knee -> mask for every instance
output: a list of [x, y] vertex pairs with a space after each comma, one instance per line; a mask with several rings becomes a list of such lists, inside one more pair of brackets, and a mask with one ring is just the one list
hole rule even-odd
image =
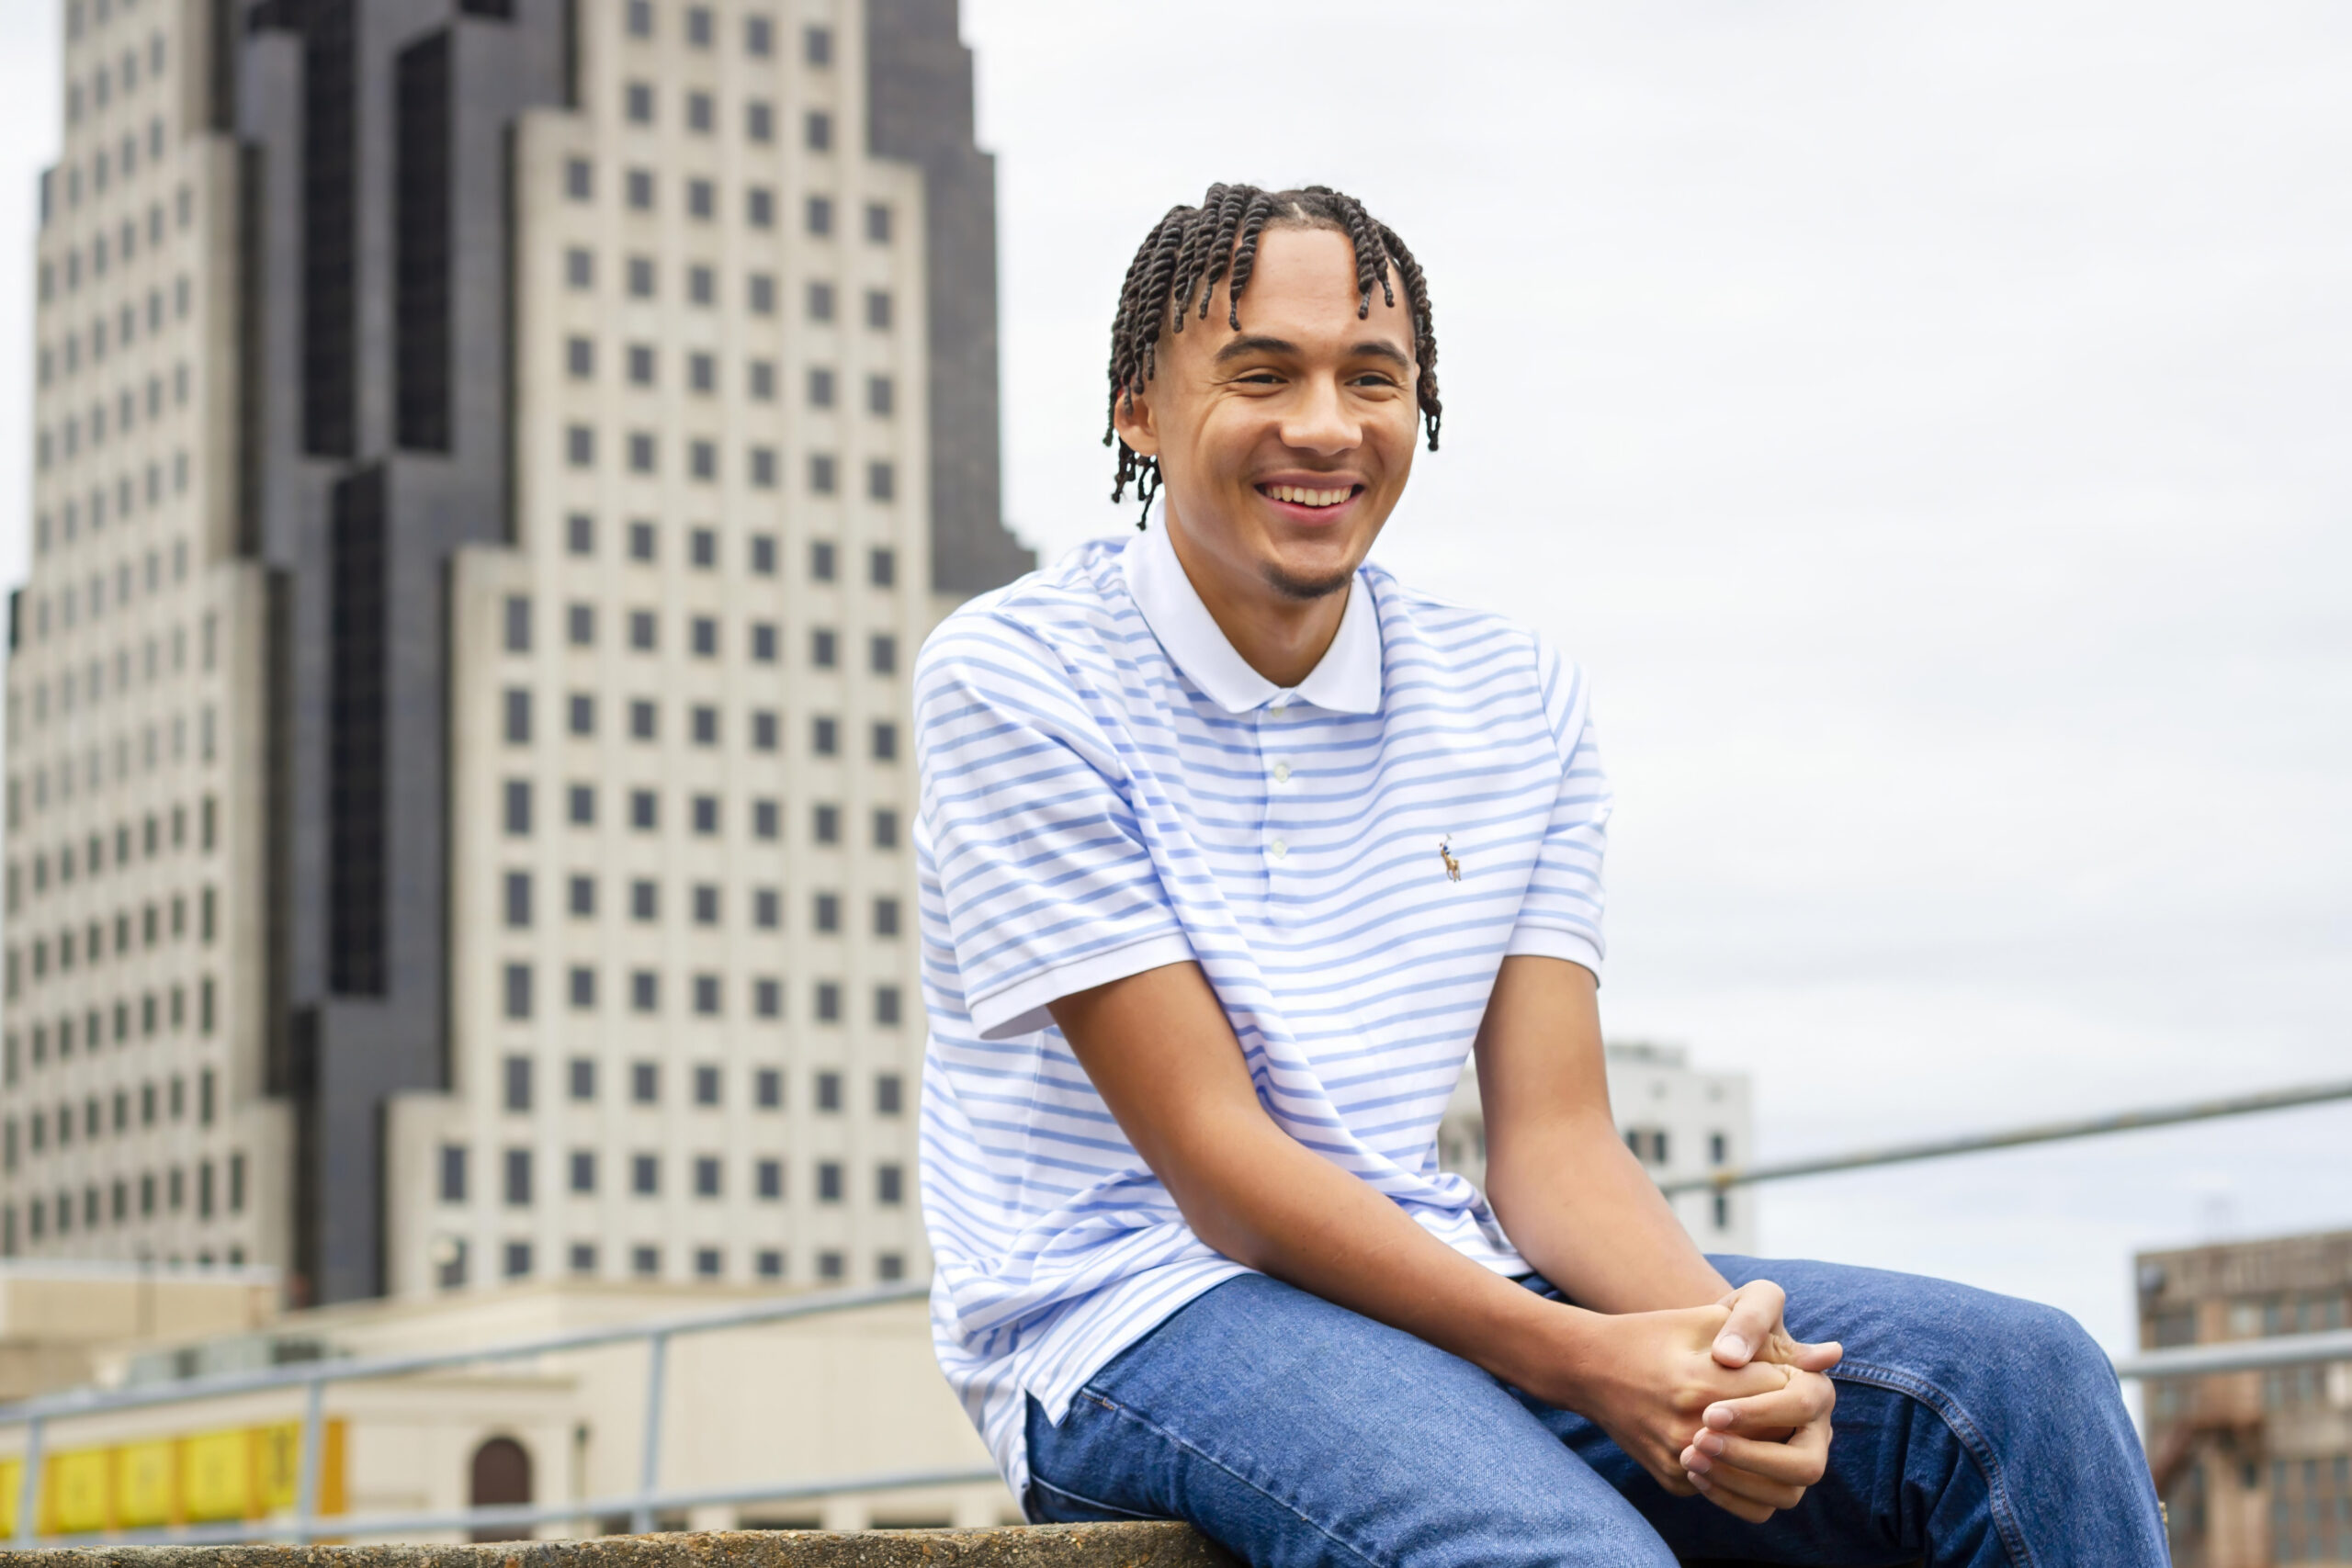
[[2012, 1364], [2038, 1368], [2044, 1376], [2072, 1385], [2113, 1389], [2116, 1382], [2111, 1361], [2094, 1338], [2070, 1314], [2043, 1303], [2009, 1299], [1996, 1325], [2003, 1359]]

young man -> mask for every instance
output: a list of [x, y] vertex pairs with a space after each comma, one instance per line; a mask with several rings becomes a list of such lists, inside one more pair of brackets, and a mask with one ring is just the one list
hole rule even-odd
[[[1034, 1518], [1187, 1518], [1252, 1564], [1658, 1564], [1687, 1558], [2129, 1568], [2166, 1560], [2148, 1473], [2104, 1357], [2064, 1314], [1940, 1282], [1829, 1265], [1702, 1257], [1614, 1130], [1597, 1014], [1601, 854], [1608, 807], [1582, 674], [1536, 637], [1497, 617], [1411, 592], [1365, 558], [1408, 481], [1421, 422], [1437, 446], [1436, 347], [1423, 275], [1399, 238], [1340, 193], [1219, 186], [1161, 220], [1130, 266], [1114, 329], [1110, 409], [1120, 477], [1159, 502], [1140, 536], [1093, 545], [956, 613], [927, 644], [916, 677], [926, 992], [933, 1029], [922, 1101], [922, 1174], [940, 1360]], [[1489, 1132], [1487, 1193], [1438, 1169], [1433, 1134], [1473, 1047]]]

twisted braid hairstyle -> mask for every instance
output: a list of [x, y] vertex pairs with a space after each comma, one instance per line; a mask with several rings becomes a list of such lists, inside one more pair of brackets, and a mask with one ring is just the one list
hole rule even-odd
[[1238, 332], [1238, 304], [1253, 272], [1261, 236], [1269, 228], [1324, 229], [1344, 233], [1354, 250], [1359, 319], [1368, 316], [1372, 290], [1377, 285], [1387, 306], [1396, 303], [1391, 269], [1404, 287], [1414, 333], [1418, 407], [1425, 420], [1429, 450], [1438, 448], [1442, 414], [1436, 370], [1437, 349], [1425, 277], [1411, 252], [1395, 231], [1370, 216], [1356, 198], [1322, 185], [1271, 193], [1252, 185], [1211, 185], [1199, 207], [1178, 205], [1168, 210], [1136, 251], [1124, 280], [1113, 329], [1108, 371], [1110, 420], [1102, 442], [1118, 452], [1113, 502], [1119, 502], [1132, 481], [1146, 510], [1160, 481], [1158, 459], [1138, 455], [1115, 434], [1115, 416], [1154, 378], [1160, 333], [1182, 333], [1195, 303], [1204, 321], [1218, 283], [1228, 280], [1228, 327]]

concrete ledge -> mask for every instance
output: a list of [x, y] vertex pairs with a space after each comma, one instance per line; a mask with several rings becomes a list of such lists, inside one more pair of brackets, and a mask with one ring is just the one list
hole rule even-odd
[[816, 1531], [719, 1531], [451, 1546], [278, 1546], [68, 1548], [43, 1555], [53, 1562], [115, 1568], [1238, 1568], [1233, 1559], [1184, 1524], [1141, 1522], [954, 1530], [905, 1530], [834, 1533]]

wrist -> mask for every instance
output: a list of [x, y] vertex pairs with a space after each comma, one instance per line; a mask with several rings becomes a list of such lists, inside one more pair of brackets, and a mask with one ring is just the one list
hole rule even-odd
[[1498, 1363], [1487, 1368], [1510, 1384], [1565, 1408], [1576, 1408], [1580, 1392], [1589, 1386], [1595, 1370], [1609, 1361], [1614, 1321], [1607, 1314], [1535, 1296], [1538, 1312], [1530, 1314], [1529, 1321], [1502, 1342]]

